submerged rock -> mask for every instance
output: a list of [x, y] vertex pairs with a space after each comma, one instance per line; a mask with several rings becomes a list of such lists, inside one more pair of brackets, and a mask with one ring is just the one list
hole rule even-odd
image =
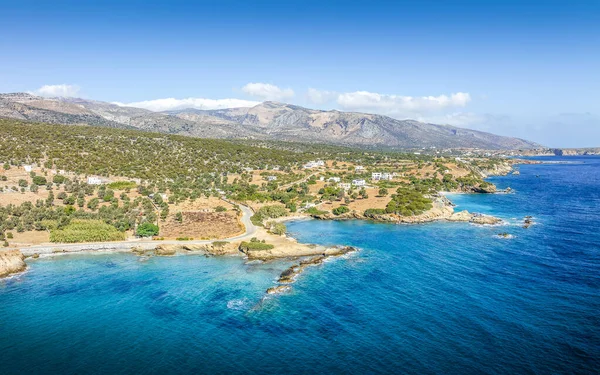
[[18, 250], [0, 250], [0, 277], [4, 277], [16, 273], [21, 272], [25, 270], [27, 266], [24, 260], [25, 256]]
[[278, 294], [286, 292], [290, 290], [291, 288], [290, 286], [286, 285], [277, 285], [279, 286], [272, 287], [268, 289], [267, 289], [266, 293], [269, 294]]

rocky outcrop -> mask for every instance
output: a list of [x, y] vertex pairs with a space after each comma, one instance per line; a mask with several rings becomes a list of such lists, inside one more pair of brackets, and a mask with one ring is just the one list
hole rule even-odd
[[154, 251], [154, 254], [158, 256], [171, 256], [175, 255], [179, 247], [180, 249], [181, 247], [182, 246], [174, 245], [157, 245]]
[[269, 294], [278, 294], [286, 292], [290, 290], [291, 288], [290, 286], [286, 285], [277, 285], [279, 286], [272, 287], [268, 289], [267, 289], [266, 293]]
[[319, 265], [323, 263], [327, 259], [331, 257], [340, 256], [357, 250], [358, 249], [348, 246], [344, 246], [342, 247], [337, 247], [326, 253], [305, 259], [283, 271], [277, 281], [281, 285], [267, 289], [267, 294], [272, 294], [284, 292], [290, 290], [290, 286], [288, 284], [295, 282], [296, 278], [308, 267]]
[[0, 277], [4, 277], [12, 274], [24, 271], [27, 267], [25, 261], [24, 262], [25, 256], [18, 250], [0, 250]]
[[501, 223], [503, 221], [500, 219], [489, 215], [485, 215], [477, 213], [471, 213], [466, 210], [464, 210], [453, 214], [447, 218], [448, 221], [457, 222], [469, 222], [474, 224], [485, 225], [493, 225]]

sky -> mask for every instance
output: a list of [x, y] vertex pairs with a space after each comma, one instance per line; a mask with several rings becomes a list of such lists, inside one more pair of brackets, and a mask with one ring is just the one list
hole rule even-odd
[[73, 96], [162, 110], [188, 107], [221, 108], [253, 105], [269, 99], [312, 108], [377, 113], [400, 119], [410, 119], [459, 126], [528, 139], [552, 147], [600, 146], [600, 0], [542, 1], [483, 0], [443, 1], [330, 1], [296, 0], [262, 1], [112, 1], [60, 1], [0, 0], [0, 92], [30, 92], [46, 96]]

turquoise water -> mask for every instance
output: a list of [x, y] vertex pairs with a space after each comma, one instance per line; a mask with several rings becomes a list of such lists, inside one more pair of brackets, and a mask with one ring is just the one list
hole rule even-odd
[[[357, 373], [468, 374], [595, 374], [600, 366], [600, 158], [583, 157], [544, 160], [569, 160], [571, 164], [521, 165], [521, 175], [492, 179], [500, 187], [511, 186], [516, 194], [450, 196], [460, 209], [490, 213], [505, 219], [509, 224], [500, 227], [478, 226], [462, 223], [438, 223], [419, 225], [390, 225], [356, 221], [340, 222], [302, 221], [288, 224], [289, 230], [302, 241], [324, 244], [346, 244], [361, 247], [361, 251], [306, 270], [288, 294], [264, 298], [264, 292], [291, 262], [247, 263], [238, 258], [207, 258], [200, 256], [140, 259], [131, 255], [74, 255], [32, 260], [28, 273], [0, 282], [0, 374], [224, 373]], [[526, 230], [521, 227], [524, 215], [533, 215], [536, 224]], [[513, 239], [496, 238], [498, 232], [512, 233]]]

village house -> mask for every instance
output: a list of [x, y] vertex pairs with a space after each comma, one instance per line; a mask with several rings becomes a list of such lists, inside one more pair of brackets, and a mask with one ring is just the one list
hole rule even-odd
[[352, 185], [355, 186], [364, 186], [366, 185], [366, 181], [363, 179], [356, 179], [352, 181]]
[[382, 173], [383, 172], [373, 172], [372, 175], [372, 180], [376, 181], [383, 180], [392, 180], [395, 174], [391, 174], [386, 172]]
[[267, 181], [273, 181], [277, 180], [277, 176], [271, 175], [269, 176], [267, 176]]
[[33, 167], [30, 165], [25, 165], [23, 166], [25, 171], [27, 172], [31, 172]]
[[359, 165], [357, 166], [355, 166], [355, 171], [359, 172], [360, 171], [364, 171], [365, 168], [363, 166]]
[[344, 190], [349, 190], [351, 188], [351, 184], [349, 183], [339, 183], [338, 186], [339, 187], [343, 189]]
[[325, 165], [324, 161], [320, 160], [316, 160], [318, 161], [311, 161], [304, 165], [304, 168], [307, 169], [322, 167]]
[[95, 176], [89, 176], [87, 179], [87, 184], [92, 185], [100, 185], [103, 183], [103, 179], [99, 177]]
[[341, 180], [341, 178], [339, 177], [331, 177], [327, 180], [335, 183], [339, 183]]

